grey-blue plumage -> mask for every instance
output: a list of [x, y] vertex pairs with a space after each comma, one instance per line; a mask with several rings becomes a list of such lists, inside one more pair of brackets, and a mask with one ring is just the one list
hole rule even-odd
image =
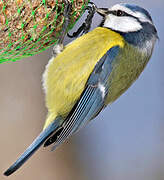
[[[96, 12], [103, 16], [101, 27], [97, 28], [76, 40], [69, 45], [55, 58], [53, 57], [46, 68], [46, 71], [44, 75], [44, 86], [46, 93], [46, 98], [47, 106], [49, 111], [44, 130], [21, 156], [4, 174], [8, 176], [18, 169], [43, 143], [47, 146], [53, 143], [55, 148], [73, 134], [83, 127], [92, 119], [97, 116], [100, 111], [117, 99], [120, 95], [126, 91], [139, 76], [144, 69], [152, 54], [155, 43], [158, 37], [157, 32], [150, 15], [145, 9], [134, 5], [122, 4], [118, 4], [108, 9], [106, 8], [99, 8], [95, 7]], [[63, 84], [60, 82], [63, 80]]]

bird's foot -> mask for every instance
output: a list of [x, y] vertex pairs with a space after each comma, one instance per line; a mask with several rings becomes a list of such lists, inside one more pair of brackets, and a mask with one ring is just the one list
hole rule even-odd
[[90, 2], [89, 4], [91, 4], [91, 6], [87, 6], [85, 9], [85, 11], [88, 11], [88, 14], [86, 18], [84, 23], [78, 28], [78, 30], [71, 35], [68, 33], [67, 34], [68, 37], [71, 38], [77, 37], [81, 34], [82, 35], [88, 33], [90, 29], [92, 24], [92, 20], [96, 11], [96, 5], [94, 3]]
[[65, 35], [67, 34], [67, 29], [70, 22], [70, 15], [72, 10], [72, 6], [70, 1], [68, 0], [64, 0], [65, 7], [63, 13], [64, 19], [63, 28], [62, 26], [61, 36], [60, 34], [59, 39], [57, 43], [53, 48], [52, 54], [54, 58], [55, 57], [60, 53], [63, 51], [64, 47], [63, 43]]

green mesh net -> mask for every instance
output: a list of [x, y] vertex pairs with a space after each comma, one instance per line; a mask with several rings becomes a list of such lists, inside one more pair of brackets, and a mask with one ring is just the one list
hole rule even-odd
[[[0, 0], [0, 63], [11, 61], [15, 61], [26, 57], [34, 55], [45, 50], [56, 43], [58, 40], [62, 31], [62, 27], [64, 22], [65, 17], [64, 17], [63, 13], [65, 6], [65, 0]], [[72, 5], [71, 20], [68, 30], [71, 29], [82, 13], [84, 8], [88, 4], [89, 0], [69, 0]]]

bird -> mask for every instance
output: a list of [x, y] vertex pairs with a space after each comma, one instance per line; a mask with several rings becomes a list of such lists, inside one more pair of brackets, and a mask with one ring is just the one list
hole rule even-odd
[[58, 54], [50, 59], [45, 69], [43, 76], [43, 86], [45, 93], [45, 99], [48, 112], [46, 120], [42, 131], [34, 141], [7, 171], [4, 172], [4, 175], [9, 176], [25, 163], [41, 145], [48, 146], [52, 144], [54, 149], [64, 142], [67, 139], [89, 123], [92, 120], [108, 105], [109, 105], [117, 99], [129, 88], [142, 72], [146, 66], [152, 55], [155, 44], [158, 38], [158, 34], [150, 14], [146, 9], [137, 5], [124, 3], [120, 3], [108, 8], [99, 8], [95, 7], [96, 12], [102, 17], [101, 23], [93, 30], [77, 38], [62, 49], [58, 49]]

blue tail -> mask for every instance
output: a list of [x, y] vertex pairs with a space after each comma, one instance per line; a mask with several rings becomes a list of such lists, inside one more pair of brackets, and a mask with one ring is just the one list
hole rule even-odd
[[50, 135], [60, 127], [62, 123], [61, 118], [56, 118], [46, 129], [39, 134], [39, 135], [33, 142], [25, 151], [16, 161], [14, 164], [9, 167], [9, 169], [7, 169], [4, 173], [5, 176], [8, 176], [12, 174], [13, 173], [23, 165], [35, 152], [44, 142]]

